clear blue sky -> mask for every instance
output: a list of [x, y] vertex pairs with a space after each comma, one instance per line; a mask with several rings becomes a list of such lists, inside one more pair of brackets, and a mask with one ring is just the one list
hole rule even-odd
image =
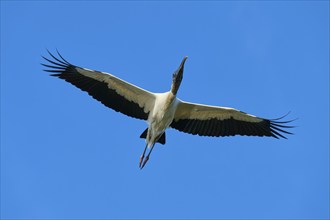
[[[230, 218], [291, 219], [325, 219], [329, 217], [329, 1], [299, 1], [171, 2], [95, 2], [1, 1], [1, 218], [66, 218], [203, 218], [226, 219]], [[171, 129], [167, 131], [167, 145], [156, 145], [148, 165], [141, 171], [137, 165], [145, 144], [139, 136], [146, 127], [145, 122], [130, 118], [105, 107], [82, 91], [63, 81], [49, 76], [43, 71], [41, 55], [47, 55], [46, 48], [52, 51], [58, 49], [67, 60], [83, 67], [108, 72], [153, 92], [164, 92], [169, 90], [173, 71], [177, 68], [184, 56], [188, 56], [183, 81], [178, 97], [187, 101], [231, 107], [265, 118], [275, 118], [291, 112], [287, 119], [300, 118], [293, 124], [298, 126], [287, 140], [252, 137], [211, 138], [188, 135]]]

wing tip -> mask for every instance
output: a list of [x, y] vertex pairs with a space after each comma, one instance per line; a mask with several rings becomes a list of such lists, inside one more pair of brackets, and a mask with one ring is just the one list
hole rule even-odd
[[[48, 62], [48, 64], [43, 63], [39, 63], [43, 66], [48, 68], [50, 69], [45, 69], [42, 71], [49, 72], [55, 72], [62, 73], [66, 71], [71, 67], [76, 67], [70, 63], [61, 55], [57, 49], [56, 50], [58, 57], [57, 57], [46, 48], [46, 50], [49, 55], [52, 59], [46, 57], [42, 55], [41, 56], [44, 60]], [[57, 74], [51, 74], [51, 76], [55, 75], [59, 75]]]
[[284, 125], [295, 121], [299, 119], [297, 118], [285, 121], [283, 121], [281, 120], [288, 116], [291, 112], [290, 110], [289, 112], [282, 116], [278, 118], [272, 119], [268, 119], [270, 131], [271, 132], [271, 136], [276, 138], [278, 139], [282, 138], [284, 139], [288, 139], [284, 134], [293, 135], [295, 134], [284, 129], [289, 129], [297, 127], [297, 126], [288, 125]]

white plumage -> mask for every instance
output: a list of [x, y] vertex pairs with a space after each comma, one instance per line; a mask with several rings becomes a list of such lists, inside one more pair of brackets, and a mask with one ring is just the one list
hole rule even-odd
[[[89, 93], [94, 98], [102, 103], [106, 106], [131, 117], [144, 120], [148, 122], [148, 128], [139, 136], [146, 139], [146, 146], [141, 156], [139, 165], [142, 170], [147, 162], [156, 142], [165, 144], [165, 130], [170, 127], [186, 133], [195, 134], [202, 136], [232, 136], [236, 135], [259, 136], [269, 136], [277, 138], [286, 138], [282, 133], [292, 134], [282, 129], [292, 128], [292, 126], [283, 125], [292, 121], [279, 121], [281, 118], [271, 120], [262, 118], [242, 112], [232, 108], [205, 105], [186, 102], [179, 99], [176, 96], [182, 80], [183, 76], [184, 65], [187, 57], [183, 59], [179, 67], [173, 74], [173, 80], [170, 92], [160, 93], [153, 93], [138, 87], [119, 78], [111, 74], [79, 67], [67, 62], [57, 51], [59, 58], [48, 52], [54, 60], [42, 57], [50, 63], [41, 65], [48, 67], [47, 72], [53, 72], [52, 76], [58, 77]], [[145, 154], [148, 146], [150, 150], [145, 158]]]

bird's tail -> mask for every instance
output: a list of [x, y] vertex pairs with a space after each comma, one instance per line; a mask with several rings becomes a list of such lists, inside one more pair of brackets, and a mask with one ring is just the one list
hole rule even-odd
[[[157, 143], [159, 143], [163, 145], [166, 143], [166, 139], [165, 132], [164, 132], [161, 137], [157, 140]], [[146, 129], [145, 130], [140, 136], [140, 138], [146, 139], [148, 131], [148, 128]]]

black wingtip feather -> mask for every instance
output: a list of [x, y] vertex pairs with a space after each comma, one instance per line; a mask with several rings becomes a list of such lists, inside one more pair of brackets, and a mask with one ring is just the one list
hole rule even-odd
[[54, 66], [41, 63], [40, 62], [41, 65], [46, 67], [51, 68], [63, 70], [63, 67], [58, 66]]
[[47, 61], [55, 65], [60, 66], [64, 68], [65, 68], [69, 65], [64, 65], [60, 63], [56, 62], [53, 61], [43, 56], [41, 57], [43, 58]]
[[286, 134], [292, 135], [294, 134], [288, 131], [284, 130], [285, 129], [295, 128], [296, 126], [283, 125], [289, 123], [290, 123], [296, 120], [298, 119], [296, 119], [285, 121], [278, 121], [286, 117], [291, 111], [288, 112], [288, 113], [283, 116], [279, 118], [269, 120], [269, 125], [271, 133], [276, 135], [277, 136], [281, 137], [285, 139], [287, 139], [288, 138], [284, 136], [283, 133]]
[[42, 66], [49, 68], [50, 69], [44, 69], [45, 72], [58, 73], [62, 73], [62, 74], [66, 73], [70, 73], [75, 72], [74, 68], [77, 67], [71, 64], [66, 60], [63, 57], [57, 50], [57, 53], [60, 58], [57, 57], [53, 54], [47, 49], [48, 54], [54, 59], [52, 60], [46, 57], [42, 56], [41, 57], [48, 62], [50, 63], [48, 64], [41, 63]]
[[51, 70], [45, 69], [42, 71], [49, 72], [55, 72], [62, 73], [64, 71], [62, 70]]
[[50, 74], [50, 76], [59, 77], [60, 77], [61, 74]]
[[279, 128], [275, 126], [271, 126], [271, 128], [283, 133], [289, 134], [293, 134], [289, 132]]
[[56, 57], [48, 50], [47, 49], [48, 54], [55, 60], [64, 65], [68, 65], [67, 64]]
[[69, 65], [71, 65], [71, 63], [70, 63], [65, 59], [63, 57], [56, 48], [57, 55], [58, 54], [59, 55], [61, 59], [67, 63]]
[[291, 112], [290, 110], [289, 112], [288, 112], [284, 115], [278, 118], [272, 119], [269, 120], [271, 121], [277, 121], [282, 119], [289, 115]]

